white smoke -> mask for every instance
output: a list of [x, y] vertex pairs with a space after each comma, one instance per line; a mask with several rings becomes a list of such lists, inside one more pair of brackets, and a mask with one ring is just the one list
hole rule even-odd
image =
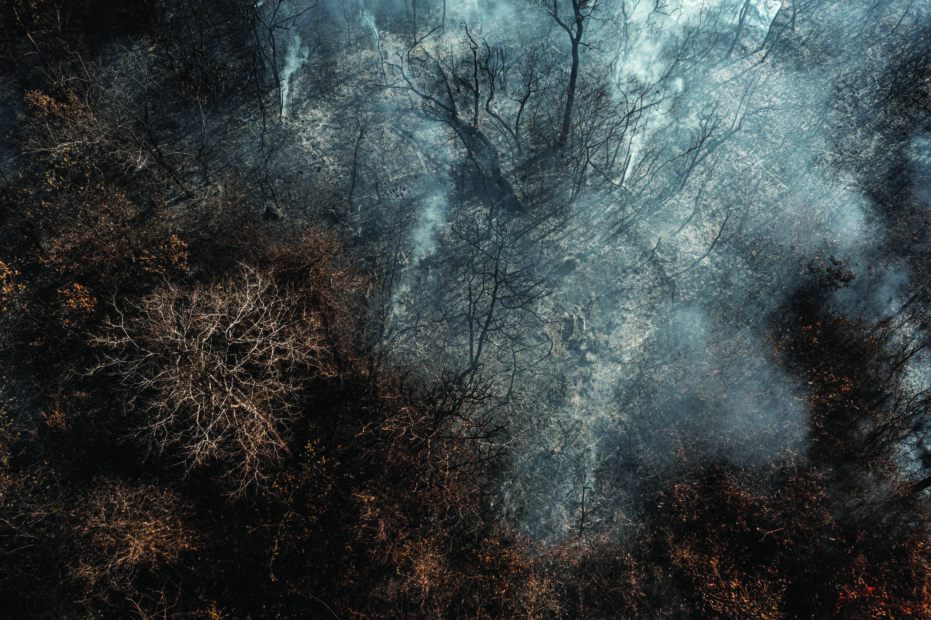
[[922, 131], [913, 136], [910, 143], [909, 154], [913, 177], [914, 189], [919, 199], [926, 205], [931, 205], [931, 131]]
[[435, 237], [438, 227], [445, 223], [447, 203], [444, 197], [437, 195], [432, 195], [421, 212], [420, 220], [412, 235], [413, 254], [417, 263], [434, 252], [435, 245]]
[[390, 316], [395, 320], [399, 320], [405, 312], [405, 302], [418, 275], [418, 269], [423, 261], [432, 255], [436, 248], [436, 236], [446, 223], [448, 204], [446, 199], [442, 194], [434, 193], [427, 198], [420, 213], [418, 222], [410, 234], [409, 243], [411, 258], [403, 268], [400, 281], [393, 292], [390, 307]]
[[285, 64], [281, 74], [281, 82], [280, 86], [281, 94], [281, 116], [283, 120], [286, 117], [291, 98], [292, 79], [294, 75], [309, 59], [309, 51], [302, 43], [300, 36], [296, 29], [291, 34], [285, 59]]
[[365, 10], [362, 13], [362, 20], [372, 33], [375, 46], [378, 48], [380, 43], [379, 40], [379, 33], [375, 21], [374, 16], [369, 11]]
[[[629, 508], [639, 484], [637, 470], [673, 460], [677, 434], [699, 436], [718, 457], [757, 462], [804, 442], [806, 411], [803, 391], [777, 363], [768, 319], [795, 289], [815, 255], [847, 257], [858, 278], [836, 298], [838, 308], [857, 314], [857, 303], [868, 303], [877, 320], [900, 307], [910, 278], [905, 266], [888, 265], [867, 275], [885, 235], [870, 216], [872, 207], [855, 173], [832, 164], [835, 131], [860, 131], [836, 123], [838, 76], [863, 70], [863, 56], [882, 57], [881, 43], [873, 33], [910, 25], [903, 3], [887, 2], [889, 13], [837, 2], [796, 2], [799, 13], [778, 47], [760, 50], [774, 24], [784, 28], [794, 7], [786, 0], [632, 0], [602, 3], [585, 30], [580, 84], [601, 86], [616, 103], [643, 97], [643, 110], [631, 116], [619, 149], [630, 165], [610, 177], [619, 191], [609, 192], [594, 174], [579, 179], [580, 195], [569, 204], [561, 241], [541, 240], [542, 253], [555, 272], [543, 310], [554, 352], [508, 398], [509, 451], [514, 463], [495, 503], [528, 535], [552, 540], [578, 527], [579, 491], [588, 485], [586, 519]], [[380, 188], [356, 189], [361, 211], [383, 209], [385, 189], [402, 183], [416, 186], [409, 219], [398, 217], [399, 267], [391, 284], [389, 321], [408, 334], [420, 329], [415, 323], [442, 298], [434, 289], [451, 286], [442, 265], [458, 260], [443, 249], [456, 246], [444, 230], [450, 220], [468, 216], [469, 196], [449, 206], [452, 187], [437, 190], [435, 180], [461, 169], [462, 147], [407, 89], [398, 74], [410, 41], [410, 7], [398, 2], [368, 0], [355, 25], [366, 42], [370, 35], [386, 78], [385, 98], [360, 89], [357, 102], [372, 98], [371, 128], [384, 128], [379, 177]], [[474, 37], [507, 52], [511, 70], [504, 83], [518, 85], [521, 54], [532, 51], [542, 96], [523, 118], [545, 127], [550, 102], [562, 103], [571, 44], [543, 5], [501, 0], [466, 0], [418, 4], [418, 33], [426, 36], [445, 14], [447, 29], [432, 32], [408, 72], [423, 69], [422, 89], [436, 88], [429, 56], [445, 58], [452, 72], [464, 47], [463, 23]], [[931, 203], [931, 131], [914, 134], [909, 152], [917, 194]], [[457, 345], [438, 320], [405, 340], [416, 354], [428, 355]], [[295, 36], [289, 43], [282, 90], [286, 109], [296, 73], [308, 55]], [[485, 118], [481, 130], [498, 146], [505, 175], [527, 163], [507, 154], [502, 134]], [[717, 123], [687, 179], [688, 151], [707, 123]], [[619, 215], [655, 204], [604, 245]], [[493, 104], [506, 116], [509, 92], [501, 87]], [[555, 172], [544, 193], [566, 181]], [[580, 118], [587, 118], [587, 103], [576, 107]]]

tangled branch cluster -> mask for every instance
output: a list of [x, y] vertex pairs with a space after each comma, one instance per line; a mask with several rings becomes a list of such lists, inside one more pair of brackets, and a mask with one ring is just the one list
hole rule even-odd
[[113, 372], [126, 393], [128, 411], [137, 418], [137, 436], [143, 440], [150, 454], [176, 461], [188, 472], [202, 466], [219, 466], [234, 496], [266, 481], [270, 466], [290, 455], [289, 439], [307, 383], [335, 373], [323, 342], [323, 331], [319, 317], [296, 299], [296, 294], [279, 286], [271, 275], [244, 266], [237, 275], [224, 283], [185, 288], [169, 284], [119, 314], [95, 342], [109, 353], [97, 369]]

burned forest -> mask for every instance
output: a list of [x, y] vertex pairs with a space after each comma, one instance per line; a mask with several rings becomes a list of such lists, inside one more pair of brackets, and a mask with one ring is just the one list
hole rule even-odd
[[0, 0], [0, 617], [25, 618], [422, 618], [931, 619], [931, 5], [917, 0], [126, 0]]

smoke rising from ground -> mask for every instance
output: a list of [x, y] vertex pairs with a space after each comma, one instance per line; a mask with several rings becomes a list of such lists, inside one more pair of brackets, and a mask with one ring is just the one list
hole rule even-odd
[[[330, 47], [346, 46], [340, 70], [346, 77], [329, 92], [297, 88], [332, 61], [325, 51], [309, 52], [301, 31], [291, 32], [281, 72], [282, 112], [307, 144], [327, 144], [348, 126], [365, 128], [328, 174], [352, 184], [356, 243], [393, 275], [386, 295], [392, 347], [425, 367], [495, 376], [496, 401], [484, 404], [508, 429], [509, 468], [499, 482], [495, 506], [535, 539], [556, 540], [579, 528], [581, 488], [586, 487], [586, 528], [609, 522], [637, 507], [642, 472], [673, 468], [682, 456], [757, 463], [803, 450], [807, 432], [804, 388], [779, 365], [772, 338], [773, 310], [784, 305], [817, 256], [847, 259], [859, 278], [835, 297], [838, 308], [877, 321], [904, 305], [910, 269], [886, 250], [887, 222], [877, 216], [859, 165], [879, 166], [878, 158], [853, 165], [846, 151], [871, 144], [868, 128], [851, 122], [845, 102], [879, 97], [867, 80], [928, 20], [925, 7], [902, 1], [870, 7], [837, 2], [745, 0], [588, 3], [570, 145], [554, 156], [570, 66], [570, 39], [544, 2], [328, 2]], [[925, 127], [913, 129], [902, 152], [916, 180], [913, 194], [928, 204], [929, 134]], [[520, 199], [521, 211], [500, 207], [510, 190]], [[560, 1], [556, 17], [568, 24], [572, 9]], [[534, 257], [530, 266], [503, 259], [523, 254]]]
[[302, 44], [299, 34], [293, 33], [289, 40], [286, 57], [281, 79], [281, 114], [282, 118], [286, 117], [291, 97], [291, 83], [293, 75], [307, 62], [309, 55], [309, 51]]

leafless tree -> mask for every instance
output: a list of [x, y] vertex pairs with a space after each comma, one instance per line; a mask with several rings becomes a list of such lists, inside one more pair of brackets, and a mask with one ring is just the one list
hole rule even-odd
[[597, 0], [571, 0], [571, 15], [563, 15], [559, 0], [553, 0], [552, 5], [548, 10], [550, 17], [568, 34], [571, 47], [571, 64], [569, 78], [567, 85], [565, 102], [558, 142], [559, 146], [565, 146], [569, 137], [580, 67], [580, 49], [584, 32], [585, 23], [597, 9], [599, 4]]
[[501, 83], [505, 53], [499, 50], [492, 50], [488, 44], [477, 39], [464, 24], [464, 46], [468, 52], [465, 59], [458, 58], [455, 54], [443, 55], [425, 45], [432, 32], [418, 39], [402, 55], [400, 63], [393, 66], [403, 82], [401, 88], [417, 96], [425, 113], [449, 126], [458, 138], [475, 170], [477, 187], [491, 209], [518, 212], [524, 208], [520, 198], [502, 170], [501, 154], [495, 140], [487, 135], [482, 122], [482, 113], [487, 111], [497, 131], [503, 127], [509, 138], [518, 140], [520, 128], [520, 119], [528, 98], [534, 87], [532, 78], [528, 81], [524, 95], [518, 97], [519, 104], [514, 120], [507, 123], [491, 104]]
[[112, 372], [127, 395], [127, 409], [136, 421], [137, 435], [152, 456], [169, 460], [188, 470], [218, 464], [233, 497], [267, 481], [271, 467], [292, 453], [289, 442], [301, 399], [301, 388], [310, 381], [336, 373], [325, 345], [321, 318], [296, 299], [297, 295], [257, 269], [244, 267], [234, 277], [222, 282], [186, 289], [177, 285], [168, 285], [140, 301], [120, 311], [94, 343], [106, 353], [96, 372]]

